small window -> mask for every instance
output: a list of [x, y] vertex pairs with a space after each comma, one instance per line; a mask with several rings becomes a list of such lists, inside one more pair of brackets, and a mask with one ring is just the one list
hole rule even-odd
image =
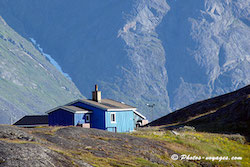
[[116, 123], [116, 113], [111, 113], [111, 123]]
[[90, 115], [88, 114], [86, 114], [85, 118], [85, 122], [88, 123], [90, 122]]

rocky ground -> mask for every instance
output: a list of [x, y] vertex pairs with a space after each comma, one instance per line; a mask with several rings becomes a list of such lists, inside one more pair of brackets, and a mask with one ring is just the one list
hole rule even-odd
[[[193, 132], [189, 130], [165, 131], [161, 129], [144, 128], [128, 134], [115, 133], [94, 129], [86, 129], [79, 127], [50, 127], [28, 128], [19, 128], [14, 126], [0, 125], [0, 167], [9, 167], [26, 166], [24, 167], [47, 166], [68, 166], [66, 167], [75, 166], [101, 166], [105, 167], [114, 166], [139, 166], [143, 167], [148, 166], [152, 167], [175, 166], [216, 166], [218, 162], [202, 161], [183, 161], [179, 160], [175, 161], [171, 159], [171, 155], [175, 154], [180, 155], [180, 154], [221, 155], [225, 153], [229, 155], [236, 155], [244, 157], [243, 167], [247, 160], [247, 152], [249, 152], [249, 146], [241, 135], [232, 136], [204, 134]], [[224, 162], [219, 165], [232, 165], [241, 166], [240, 162]], [[228, 145], [233, 148], [239, 148], [230, 152], [224, 152]], [[221, 140], [225, 144], [216, 143]], [[207, 143], [203, 143], [206, 139]], [[210, 143], [215, 143], [216, 146]], [[236, 152], [240, 150], [242, 152]]]
[[149, 164], [153, 163], [164, 166], [170, 165], [170, 163], [160, 158], [160, 156], [173, 154], [175, 152], [166, 147], [163, 143], [148, 139], [135, 137], [130, 135], [113, 133], [105, 131], [93, 129], [87, 129], [75, 127], [42, 128], [25, 129], [9, 126], [0, 126], [0, 166], [58, 166], [92, 166], [93, 164], [97, 164], [97, 166], [105, 166], [103, 163], [107, 161], [110, 166], [132, 165], [131, 161], [136, 165], [140, 165], [140, 161], [142, 160]]

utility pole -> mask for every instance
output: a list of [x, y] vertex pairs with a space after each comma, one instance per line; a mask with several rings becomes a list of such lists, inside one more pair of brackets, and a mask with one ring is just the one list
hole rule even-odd
[[156, 104], [146, 104], [147, 106], [151, 108], [151, 117], [153, 121], [153, 109], [155, 105]]

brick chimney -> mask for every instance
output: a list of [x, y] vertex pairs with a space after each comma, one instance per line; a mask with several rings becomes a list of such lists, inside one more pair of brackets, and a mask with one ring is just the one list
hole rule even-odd
[[95, 91], [92, 92], [92, 100], [97, 102], [101, 102], [101, 91], [98, 91], [98, 85], [95, 85]]

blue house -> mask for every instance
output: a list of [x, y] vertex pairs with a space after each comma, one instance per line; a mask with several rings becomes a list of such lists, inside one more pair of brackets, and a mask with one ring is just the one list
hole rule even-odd
[[95, 86], [95, 91], [92, 92], [92, 100], [84, 99], [79, 99], [63, 106], [60, 106], [46, 112], [48, 115], [48, 120], [49, 126], [81, 126], [87, 128], [94, 128], [106, 130], [113, 132], [127, 132], [134, 131], [135, 127], [143, 125], [148, 123], [146, 119], [143, 115], [136, 111], [136, 108], [127, 104], [109, 99], [101, 99], [101, 91], [98, 91], [98, 85]]

